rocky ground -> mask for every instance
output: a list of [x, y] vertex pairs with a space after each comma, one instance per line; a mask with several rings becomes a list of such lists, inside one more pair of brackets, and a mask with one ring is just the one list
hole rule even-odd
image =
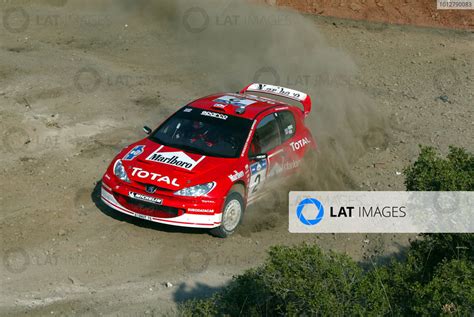
[[282, 7], [289, 7], [300, 11], [318, 15], [369, 21], [394, 24], [405, 24], [443, 28], [474, 30], [474, 14], [469, 10], [437, 10], [437, 0], [355, 0], [351, 1], [341, 0], [320, 0], [306, 1], [284, 0], [261, 0], [261, 2]]
[[91, 315], [133, 316], [171, 314], [180, 300], [211, 293], [227, 282], [233, 275], [262, 262], [269, 247], [276, 244], [316, 243], [324, 248], [344, 252], [358, 260], [373, 258], [380, 261], [399, 254], [413, 235], [387, 234], [326, 234], [316, 235], [290, 234], [287, 229], [285, 197], [277, 197], [277, 203], [265, 202], [251, 208], [240, 231], [226, 240], [213, 238], [204, 231], [174, 228], [131, 219], [105, 208], [98, 199], [96, 184], [111, 159], [122, 147], [143, 136], [142, 125], [156, 126], [179, 106], [204, 95], [220, 91], [234, 91], [257, 79], [307, 91], [314, 97], [314, 110], [308, 122], [321, 147], [312, 183], [305, 182], [305, 189], [404, 190], [402, 169], [418, 155], [418, 144], [432, 145], [444, 152], [452, 144], [474, 150], [473, 81], [473, 32], [381, 24], [314, 16], [302, 16], [294, 12], [233, 2], [203, 2], [103, 1], [87, 4], [77, 1], [57, 0], [23, 1], [14, 4], [8, 1], [1, 2], [0, 51], [1, 206], [0, 213], [0, 315]]

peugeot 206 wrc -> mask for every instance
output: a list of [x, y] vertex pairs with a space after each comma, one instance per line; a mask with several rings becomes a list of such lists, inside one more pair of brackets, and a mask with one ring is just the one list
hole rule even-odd
[[[102, 178], [101, 198], [109, 207], [128, 215], [155, 222], [186, 227], [209, 228], [214, 236], [227, 237], [233, 233], [241, 221], [245, 208], [265, 194], [265, 185], [284, 176], [294, 174], [299, 167], [305, 154], [316, 149], [316, 145], [310, 131], [304, 124], [304, 120], [311, 110], [311, 98], [306, 94], [292, 89], [266, 84], [251, 84], [238, 93], [227, 93], [208, 96], [194, 101], [179, 110], [165, 121], [155, 130], [144, 127], [147, 137], [125, 148], [115, 157]], [[291, 99], [302, 104], [302, 108], [278, 100], [262, 97], [263, 93]]]

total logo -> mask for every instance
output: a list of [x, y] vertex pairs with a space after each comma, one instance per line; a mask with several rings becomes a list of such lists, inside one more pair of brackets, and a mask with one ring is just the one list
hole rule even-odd
[[133, 168], [131, 175], [134, 176], [139, 177], [137, 178], [147, 179], [158, 182], [163, 182], [169, 185], [176, 186], [174, 187], [178, 187], [180, 186], [177, 182], [177, 178], [169, 178], [171, 177], [161, 175], [161, 174], [149, 172], [137, 167], [133, 167], [132, 170]]
[[297, 141], [289, 143], [293, 151], [299, 150], [300, 149], [311, 143], [311, 141], [307, 138], [305, 137]]

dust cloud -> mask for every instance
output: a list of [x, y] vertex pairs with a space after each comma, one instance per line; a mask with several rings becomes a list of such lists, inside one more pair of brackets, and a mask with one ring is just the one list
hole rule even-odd
[[[351, 176], [351, 164], [369, 148], [383, 146], [387, 141], [388, 131], [384, 117], [378, 112], [374, 103], [357, 84], [358, 67], [348, 54], [330, 45], [311, 18], [292, 11], [240, 1], [218, 1], [128, 0], [112, 1], [88, 2], [93, 11], [105, 10], [114, 15], [124, 16], [132, 24], [140, 24], [144, 32], [155, 32], [157, 42], [148, 44], [156, 46], [158, 57], [166, 55], [166, 63], [173, 66], [176, 72], [184, 74], [187, 78], [182, 83], [182, 89], [196, 94], [196, 98], [208, 93], [223, 91], [237, 91], [249, 83], [254, 81], [290, 87], [310, 94], [313, 100], [313, 111], [306, 120], [318, 144], [318, 153], [296, 185], [297, 189], [316, 190], [342, 190], [355, 189], [356, 185]], [[167, 50], [166, 54], [159, 51]]]
[[235, 91], [254, 81], [276, 84], [303, 91], [311, 95], [313, 100], [313, 110], [307, 121], [319, 146], [318, 154], [310, 173], [305, 173], [304, 188], [310, 190], [344, 190], [354, 188], [350, 173], [351, 162], [358, 158], [369, 147], [383, 146], [387, 137], [385, 120], [378, 112], [372, 100], [354, 84], [357, 79], [357, 66], [347, 53], [329, 45], [312, 20], [295, 12], [238, 1], [121, 1], [122, 9], [138, 14], [149, 22], [158, 24], [176, 39], [176, 56], [172, 63], [188, 69], [190, 76], [197, 77], [193, 83], [200, 92]]

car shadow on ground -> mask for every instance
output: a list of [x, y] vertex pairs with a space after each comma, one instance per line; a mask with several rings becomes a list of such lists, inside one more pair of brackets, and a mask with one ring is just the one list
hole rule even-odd
[[190, 228], [174, 226], [167, 225], [144, 220], [127, 215], [113, 209], [106, 205], [101, 199], [101, 181], [98, 181], [93, 190], [91, 194], [91, 199], [97, 208], [104, 214], [114, 219], [122, 222], [126, 222], [139, 227], [160, 231], [172, 233], [202, 234], [209, 234], [209, 230], [196, 228]]
[[180, 283], [177, 288], [173, 295], [173, 299], [175, 303], [181, 303], [187, 300], [194, 299], [201, 299], [209, 297], [215, 293], [221, 291], [225, 286], [210, 286], [204, 283], [198, 282], [192, 286], [186, 283]]

